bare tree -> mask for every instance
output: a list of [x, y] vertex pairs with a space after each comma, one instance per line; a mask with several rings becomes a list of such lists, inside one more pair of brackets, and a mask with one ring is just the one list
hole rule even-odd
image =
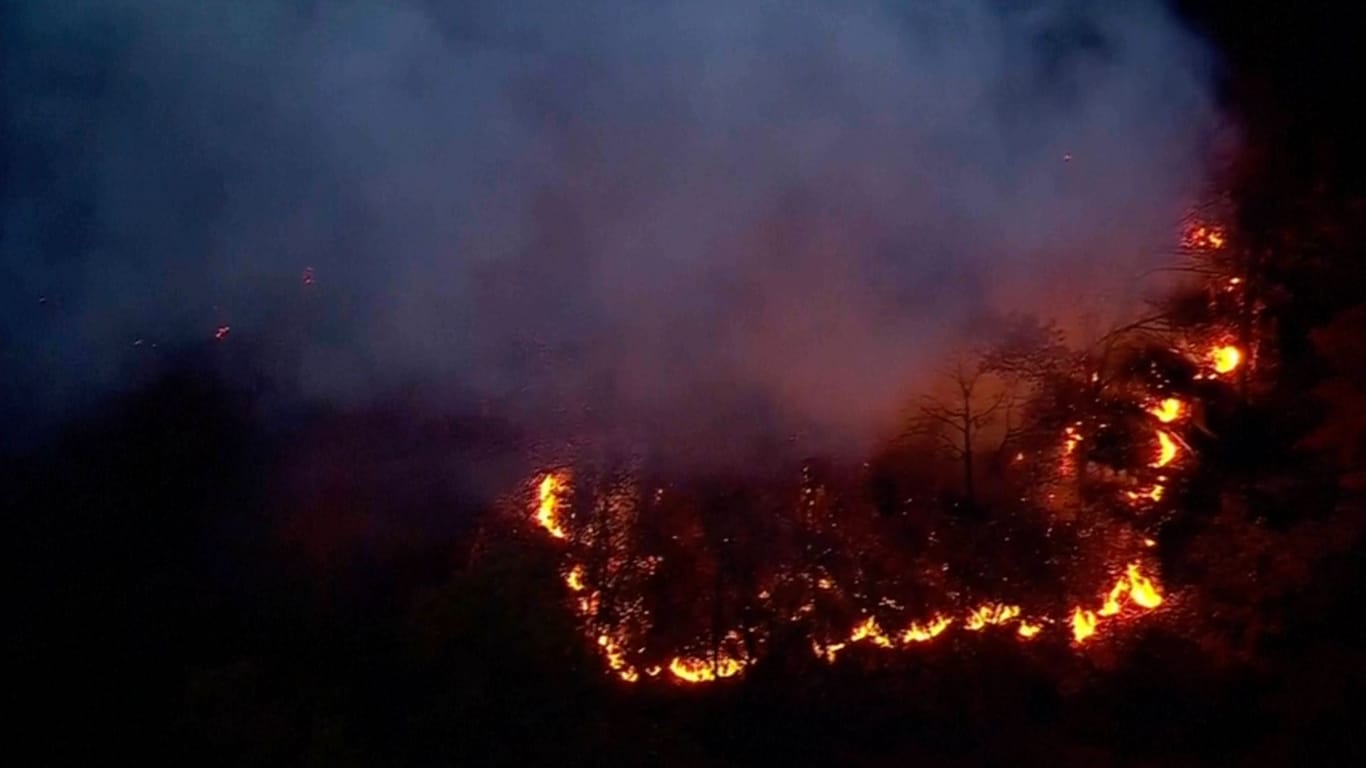
[[975, 507], [976, 493], [974, 475], [974, 450], [981, 430], [992, 423], [997, 413], [1009, 401], [1009, 390], [1004, 390], [982, 403], [981, 385], [989, 370], [982, 364], [967, 364], [961, 361], [947, 374], [952, 384], [951, 394], [944, 399], [925, 396], [920, 411], [926, 430], [937, 436], [946, 451], [962, 464], [962, 484], [965, 501], [969, 507]]

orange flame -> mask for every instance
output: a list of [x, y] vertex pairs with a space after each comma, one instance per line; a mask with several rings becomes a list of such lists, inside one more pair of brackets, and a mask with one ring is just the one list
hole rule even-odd
[[1157, 405], [1147, 411], [1154, 416], [1162, 423], [1170, 423], [1178, 419], [1183, 415], [1184, 405], [1180, 399], [1174, 398], [1166, 398]]
[[1121, 611], [1120, 600], [1129, 589], [1129, 585], [1125, 580], [1121, 579], [1110, 591], [1102, 607], [1097, 613], [1098, 616], [1105, 617], [1116, 615]]
[[858, 642], [869, 638], [877, 647], [889, 648], [893, 645], [892, 641], [884, 634], [873, 616], [868, 618], [854, 627], [850, 636], [850, 642]]
[[1158, 430], [1157, 435], [1159, 440], [1160, 446], [1159, 454], [1157, 459], [1151, 466], [1156, 468], [1160, 468], [1168, 465], [1174, 460], [1178, 452], [1177, 444], [1167, 432]]
[[618, 674], [623, 681], [630, 682], [635, 682], [639, 679], [639, 675], [633, 666], [625, 660], [625, 655], [618, 643], [606, 634], [601, 634], [598, 638], [598, 644], [610, 669]]
[[985, 604], [971, 612], [966, 620], [965, 625], [968, 630], [977, 631], [988, 625], [1000, 625], [1018, 616], [1021, 611], [1017, 605]]
[[924, 626], [913, 622], [901, 634], [901, 640], [904, 646], [914, 642], [923, 642], [931, 640], [946, 630], [948, 626], [952, 623], [953, 619], [940, 615]]
[[1095, 633], [1098, 620], [1095, 613], [1078, 607], [1074, 611], [1072, 618], [1073, 637], [1078, 644], [1084, 642]]
[[565, 576], [565, 582], [571, 591], [578, 592], [582, 591], [586, 588], [583, 581], [584, 573], [584, 569], [582, 565], [575, 564]]
[[1128, 581], [1130, 601], [1146, 609], [1152, 609], [1162, 605], [1163, 599], [1153, 582], [1141, 574], [1138, 564], [1134, 563], [1129, 565], [1126, 570]]
[[1237, 347], [1232, 345], [1216, 346], [1210, 353], [1210, 359], [1216, 373], [1225, 374], [1235, 370], [1240, 364], [1242, 360], [1242, 351]]
[[743, 671], [744, 665], [737, 659], [727, 656], [720, 656], [714, 663], [706, 659], [694, 657], [676, 657], [670, 662], [669, 670], [678, 680], [693, 684], [713, 681], [718, 679], [733, 677]]
[[[1070, 620], [1074, 640], [1079, 646], [1097, 633], [1101, 619], [1126, 615], [1125, 603], [1146, 611], [1162, 606], [1164, 599], [1157, 584], [1142, 572], [1139, 561], [1126, 565], [1124, 573], [1106, 594], [1098, 611], [1075, 607]], [[946, 631], [955, 619], [939, 614], [924, 624], [912, 622], [894, 638], [888, 635], [873, 616], [856, 623], [845, 640], [826, 644], [812, 640], [812, 648], [817, 656], [833, 664], [839, 652], [853, 643], [865, 642], [887, 650], [929, 641]], [[733, 650], [718, 650], [716, 656], [675, 656], [667, 668], [675, 681], [691, 684], [704, 683], [743, 674], [748, 663]], [[637, 682], [643, 673], [653, 678], [661, 675], [664, 668], [658, 665], [636, 668], [628, 658], [626, 647], [631, 638], [619, 629], [606, 628], [589, 631], [609, 672], [624, 682]], [[969, 631], [979, 631], [990, 625], [1002, 625], [1016, 620], [1015, 634], [1023, 641], [1038, 637], [1046, 626], [1059, 621], [1045, 616], [1032, 621], [1022, 618], [1019, 605], [987, 602], [969, 611], [963, 622]], [[534, 516], [538, 524], [554, 538], [568, 538], [561, 522], [561, 499], [568, 488], [567, 472], [546, 473], [539, 484], [539, 503]], [[561, 576], [569, 592], [578, 594], [576, 601], [580, 616], [586, 620], [598, 612], [599, 593], [591, 589], [582, 563], [571, 563]], [[1175, 441], [1168, 433], [1159, 431], [1165, 464], [1175, 457]], [[885, 597], [880, 603], [900, 611], [898, 603]], [[792, 619], [815, 608], [809, 602]], [[739, 641], [739, 632], [729, 632], [726, 640]], [[1153, 488], [1151, 498], [1159, 498], [1163, 486]], [[1141, 544], [1152, 548], [1157, 542], [1146, 537]], [[834, 583], [823, 577], [823, 588], [834, 588]], [[761, 590], [761, 597], [768, 597], [767, 590]]]
[[565, 488], [565, 482], [556, 473], [548, 473], [541, 482], [539, 486], [539, 501], [535, 516], [536, 522], [540, 525], [553, 537], [559, 539], [566, 539], [567, 535], [561, 524], [559, 517], [560, 495]]

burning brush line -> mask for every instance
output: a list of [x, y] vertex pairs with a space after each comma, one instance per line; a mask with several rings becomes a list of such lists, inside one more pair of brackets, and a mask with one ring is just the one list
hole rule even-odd
[[[1025, 644], [1052, 635], [1080, 649], [1129, 622], [1158, 610], [1168, 601], [1144, 557], [1137, 553], [1124, 562], [1108, 589], [1098, 589], [1095, 603], [1075, 605], [1060, 615], [1026, 615], [1019, 604], [989, 600], [965, 611], [941, 612], [888, 626], [865, 612], [845, 633], [809, 640], [812, 653], [824, 662], [835, 663], [843, 650], [858, 646], [895, 651], [931, 643], [953, 630], [970, 633], [1004, 629]], [[641, 629], [599, 620], [603, 593], [593, 585], [589, 569], [567, 552], [568, 563], [562, 578], [578, 617], [608, 672], [624, 682], [635, 683], [644, 678], [661, 678], [684, 684], [707, 683], [741, 676], [761, 653], [737, 629], [731, 629], [705, 653], [683, 648], [668, 656], [668, 661], [646, 665], [639, 637]], [[572, 480], [568, 470], [545, 471], [534, 484], [536, 491], [530, 516], [538, 530], [561, 544], [574, 544], [567, 505]], [[1185, 444], [1177, 433], [1192, 409], [1181, 398], [1166, 396], [1144, 407], [1153, 420], [1154, 451], [1147, 467], [1168, 473], [1181, 461]], [[1058, 454], [1064, 475], [1081, 471], [1078, 447], [1086, 439], [1084, 422], [1068, 425], [1060, 436]], [[1215, 345], [1204, 359], [1210, 377], [1234, 371], [1244, 360], [1237, 346]], [[1142, 504], [1163, 500], [1168, 474], [1160, 474], [1151, 487], [1125, 491], [1116, 498]], [[810, 588], [824, 592], [842, 589], [827, 573], [808, 578]], [[796, 622], [816, 611], [810, 599], [788, 618]], [[661, 558], [644, 558], [652, 573]], [[1150, 550], [1157, 542], [1144, 536], [1142, 545]], [[879, 604], [898, 607], [895, 602], [883, 597]], [[766, 589], [758, 595], [763, 601], [771, 597]]]
[[[1077, 605], [1064, 616], [1026, 616], [1019, 605], [988, 600], [962, 615], [936, 614], [924, 620], [911, 621], [894, 630], [885, 629], [875, 616], [866, 616], [854, 624], [845, 636], [825, 641], [812, 639], [810, 648], [816, 657], [833, 664], [844, 649], [859, 645], [888, 650], [902, 650], [934, 641], [955, 627], [974, 634], [995, 627], [1008, 629], [1021, 642], [1034, 641], [1047, 631], [1070, 635], [1070, 643], [1078, 647], [1091, 642], [1103, 627], [1157, 610], [1167, 599], [1140, 559], [1127, 564], [1114, 584], [1092, 607]], [[646, 665], [633, 659], [629, 632], [620, 629], [593, 629], [590, 634], [607, 671], [624, 682], [635, 683], [643, 678], [665, 677], [681, 684], [706, 683], [741, 676], [755, 660], [744, 652], [740, 630], [728, 630], [719, 647], [708, 653], [676, 653], [666, 664]], [[547, 472], [536, 485], [537, 497], [531, 515], [537, 527], [554, 540], [567, 540], [567, 520], [562, 518], [571, 484], [568, 471]], [[591, 628], [599, 606], [599, 593], [589, 583], [585, 564], [572, 561], [562, 576], [578, 616]], [[818, 587], [823, 590], [838, 588], [828, 577], [821, 577]]]

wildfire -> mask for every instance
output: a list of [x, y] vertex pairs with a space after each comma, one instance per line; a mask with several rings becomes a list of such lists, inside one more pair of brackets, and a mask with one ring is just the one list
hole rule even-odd
[[879, 647], [889, 648], [893, 646], [892, 640], [883, 633], [875, 618], [869, 617], [862, 622], [855, 626], [850, 636], [850, 642], [858, 642], [868, 639]]
[[1182, 417], [1184, 410], [1184, 404], [1180, 399], [1174, 398], [1166, 398], [1157, 405], [1149, 408], [1148, 412], [1156, 418], [1162, 423], [1170, 423]]
[[680, 681], [695, 684], [736, 676], [744, 670], [743, 662], [729, 656], [720, 656], [713, 662], [703, 658], [691, 657], [676, 657], [669, 663], [669, 671]]
[[981, 630], [988, 625], [1000, 625], [1020, 615], [1020, 609], [1017, 605], [985, 604], [971, 612], [966, 620], [965, 625], [968, 630], [975, 631]]
[[553, 537], [559, 539], [566, 539], [567, 535], [559, 519], [560, 495], [565, 489], [566, 483], [561, 477], [554, 473], [548, 473], [540, 483], [538, 492], [539, 501], [535, 516], [536, 522]]
[[1226, 236], [1222, 228], [1205, 225], [1191, 227], [1186, 233], [1183, 239], [1183, 244], [1186, 248], [1204, 250], [1220, 250], [1226, 245]]
[[[726, 634], [726, 645], [707, 652], [674, 656], [667, 666], [656, 664], [643, 666], [644, 660], [631, 656], [635, 641], [627, 629], [598, 623], [600, 594], [593, 586], [582, 562], [570, 561], [561, 577], [589, 630], [586, 636], [594, 642], [607, 672], [623, 682], [636, 683], [643, 676], [663, 676], [680, 683], [699, 684], [742, 675], [748, 666], [748, 655], [737, 650], [741, 637], [737, 629]], [[1023, 618], [1020, 605], [989, 601], [968, 610], [962, 618], [966, 630], [976, 632], [988, 627], [1014, 624], [1014, 635], [1023, 642], [1041, 636], [1050, 625], [1070, 623], [1073, 642], [1080, 646], [1098, 633], [1102, 620], [1122, 620], [1163, 605], [1164, 599], [1156, 583], [1131, 561], [1094, 609], [1075, 606], [1069, 619], [1053, 616]], [[888, 634], [874, 616], [865, 616], [851, 628], [848, 635], [834, 642], [810, 641], [815, 656], [833, 664], [842, 650], [859, 643], [891, 650], [931, 641], [948, 630], [955, 620], [941, 613], [924, 622], [912, 622], [899, 632]], [[553, 538], [568, 539], [562, 504], [569, 489], [569, 474], [564, 471], [551, 471], [540, 478], [534, 519]], [[1164, 464], [1175, 458], [1175, 439], [1159, 430]], [[835, 589], [835, 584], [826, 576], [808, 583], [815, 589]], [[899, 602], [883, 597], [878, 604], [893, 610], [903, 610]], [[815, 610], [813, 604], [807, 602], [793, 619]], [[1152, 499], [1160, 498], [1161, 485], [1149, 492]], [[1181, 410], [1177, 407], [1162, 405], [1164, 414]], [[772, 596], [766, 589], [760, 590], [761, 600]], [[658, 557], [644, 556], [640, 562], [654, 562]], [[1155, 546], [1153, 539], [1143, 539], [1143, 546]]]
[[1160, 447], [1158, 456], [1156, 460], [1151, 466], [1157, 468], [1165, 467], [1173, 461], [1177, 455], [1178, 451], [1177, 443], [1173, 439], [1170, 434], [1164, 431], [1158, 431], [1157, 434], [1159, 441]]
[[578, 592], [582, 591], [586, 588], [583, 581], [584, 571], [582, 565], [575, 564], [565, 577], [565, 582], [571, 591]]
[[824, 659], [828, 663], [834, 663], [839, 651], [846, 647], [847, 644], [843, 642], [834, 643], [823, 646], [814, 640], [812, 646], [813, 651], [817, 657]]
[[1145, 491], [1127, 491], [1126, 496], [1132, 501], [1138, 501], [1142, 499], [1147, 499], [1155, 502], [1160, 501], [1163, 497], [1165, 490], [1164, 486], [1158, 484]]
[[953, 619], [942, 616], [937, 617], [924, 626], [917, 623], [912, 623], [901, 633], [901, 641], [905, 645], [915, 642], [923, 642], [931, 640], [941, 634], [952, 623]]
[[1064, 455], [1071, 455], [1074, 451], [1076, 446], [1083, 438], [1072, 425], [1065, 428]]
[[1146, 577], [1142, 575], [1137, 564], [1130, 564], [1126, 570], [1128, 581], [1130, 601], [1145, 609], [1152, 609], [1162, 605], [1163, 599], [1155, 585]]
[[1237, 346], [1229, 345], [1224, 345], [1213, 348], [1210, 353], [1210, 358], [1214, 371], [1219, 374], [1224, 374], [1234, 371], [1242, 362], [1242, 353]]
[[625, 682], [636, 682], [639, 678], [639, 674], [631, 664], [626, 660], [625, 655], [618, 643], [606, 634], [601, 634], [598, 638], [598, 644], [609, 667], [613, 671]]
[[1074, 639], [1078, 643], [1084, 642], [1095, 633], [1098, 620], [1095, 613], [1078, 607], [1074, 611], [1071, 621]]
[[1164, 600], [1155, 584], [1142, 573], [1138, 563], [1130, 563], [1126, 568], [1125, 573], [1108, 592], [1100, 609], [1096, 611], [1085, 610], [1079, 607], [1075, 608], [1071, 620], [1074, 639], [1078, 644], [1095, 634], [1100, 618], [1116, 616], [1122, 613], [1126, 596], [1129, 603], [1146, 610], [1151, 610], [1160, 606]]

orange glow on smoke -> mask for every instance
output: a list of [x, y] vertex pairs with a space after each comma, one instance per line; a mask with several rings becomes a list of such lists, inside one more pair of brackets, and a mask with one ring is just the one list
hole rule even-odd
[[1200, 225], [1189, 228], [1183, 238], [1182, 244], [1187, 248], [1198, 250], [1220, 250], [1226, 245], [1226, 236], [1223, 229], [1216, 226]]
[[1231, 345], [1225, 345], [1213, 348], [1210, 353], [1210, 360], [1216, 373], [1225, 374], [1233, 371], [1239, 366], [1242, 360], [1242, 354], [1238, 347]]
[[565, 481], [555, 473], [548, 473], [541, 482], [538, 489], [539, 501], [535, 515], [536, 522], [553, 537], [559, 539], [566, 539], [567, 535], [559, 519], [560, 496], [566, 487]]
[[1168, 433], [1160, 430], [1157, 434], [1160, 446], [1158, 456], [1156, 460], [1151, 466], [1157, 468], [1165, 467], [1173, 461], [1176, 457], [1178, 452], [1178, 448], [1176, 443]]

